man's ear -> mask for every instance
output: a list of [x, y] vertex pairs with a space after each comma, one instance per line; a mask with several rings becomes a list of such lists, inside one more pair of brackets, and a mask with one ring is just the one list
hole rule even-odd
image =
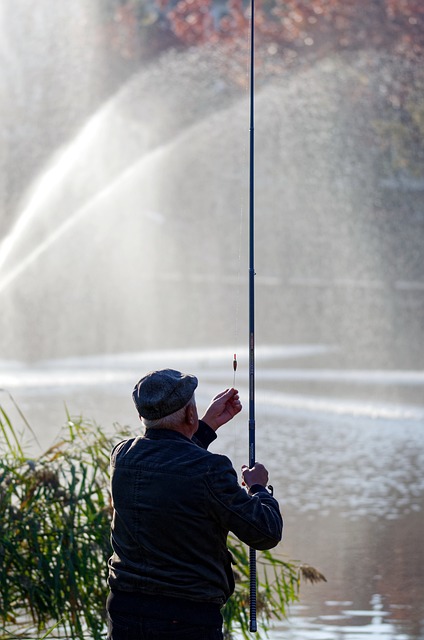
[[196, 420], [195, 410], [194, 405], [190, 403], [191, 404], [187, 405], [185, 415], [185, 419], [186, 423], [192, 426], [195, 424]]

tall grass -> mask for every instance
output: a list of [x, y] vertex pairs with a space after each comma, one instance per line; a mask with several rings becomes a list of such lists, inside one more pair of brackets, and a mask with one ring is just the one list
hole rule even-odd
[[[99, 425], [68, 416], [57, 443], [37, 458], [27, 458], [16, 430], [5, 411], [0, 406], [0, 640], [15, 638], [41, 639], [48, 636], [54, 638], [99, 640], [105, 637], [105, 602], [107, 595], [107, 560], [110, 555], [110, 528], [111, 508], [109, 492], [109, 453], [114, 443], [130, 435], [127, 429], [117, 426], [112, 436], [107, 436]], [[258, 596], [258, 609], [264, 629], [272, 615], [285, 616], [288, 604], [298, 599], [300, 577], [306, 570], [300, 563], [286, 562], [269, 552], [258, 555], [262, 568]], [[249, 588], [248, 551], [242, 543], [231, 537], [229, 546], [237, 562], [237, 577], [236, 592], [224, 609], [226, 635], [229, 639], [236, 627], [248, 638], [248, 598]]]

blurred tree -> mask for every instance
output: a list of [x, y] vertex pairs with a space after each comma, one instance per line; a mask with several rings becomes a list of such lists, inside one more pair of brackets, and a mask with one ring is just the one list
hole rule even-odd
[[[332, 51], [369, 47], [378, 48], [407, 56], [422, 55], [424, 48], [424, 3], [420, 0], [332, 0], [257, 0], [255, 15], [255, 34], [261, 49], [266, 45], [267, 54], [275, 55], [288, 50], [296, 54], [309, 53], [320, 56]], [[112, 0], [109, 4], [109, 34], [112, 46], [125, 57], [136, 56], [141, 48], [155, 53], [170, 46], [186, 47], [217, 42], [235, 51], [234, 45], [245, 42], [249, 27], [250, 3], [240, 0]]]

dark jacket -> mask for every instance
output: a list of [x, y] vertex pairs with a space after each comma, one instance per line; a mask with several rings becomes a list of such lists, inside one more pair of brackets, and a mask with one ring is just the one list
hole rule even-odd
[[227, 534], [231, 531], [244, 542], [258, 550], [272, 548], [278, 544], [282, 535], [282, 520], [277, 502], [260, 484], [252, 487], [250, 496], [238, 483], [236, 473], [228, 457], [208, 452], [205, 447], [217, 436], [208, 426], [201, 422], [193, 441], [174, 431], [161, 429], [148, 429], [145, 435], [122, 442], [115, 447], [111, 455], [111, 487], [114, 510], [111, 539], [113, 550], [109, 563], [109, 586], [114, 590], [186, 599], [192, 601], [224, 604], [234, 589], [230, 555], [226, 547]]

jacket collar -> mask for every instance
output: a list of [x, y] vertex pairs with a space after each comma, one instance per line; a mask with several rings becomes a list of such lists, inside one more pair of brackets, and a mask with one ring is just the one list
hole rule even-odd
[[153, 440], [160, 440], [164, 439], [173, 440], [183, 440], [188, 442], [192, 442], [192, 440], [178, 431], [168, 429], [156, 428], [148, 428], [145, 432], [144, 437]]

